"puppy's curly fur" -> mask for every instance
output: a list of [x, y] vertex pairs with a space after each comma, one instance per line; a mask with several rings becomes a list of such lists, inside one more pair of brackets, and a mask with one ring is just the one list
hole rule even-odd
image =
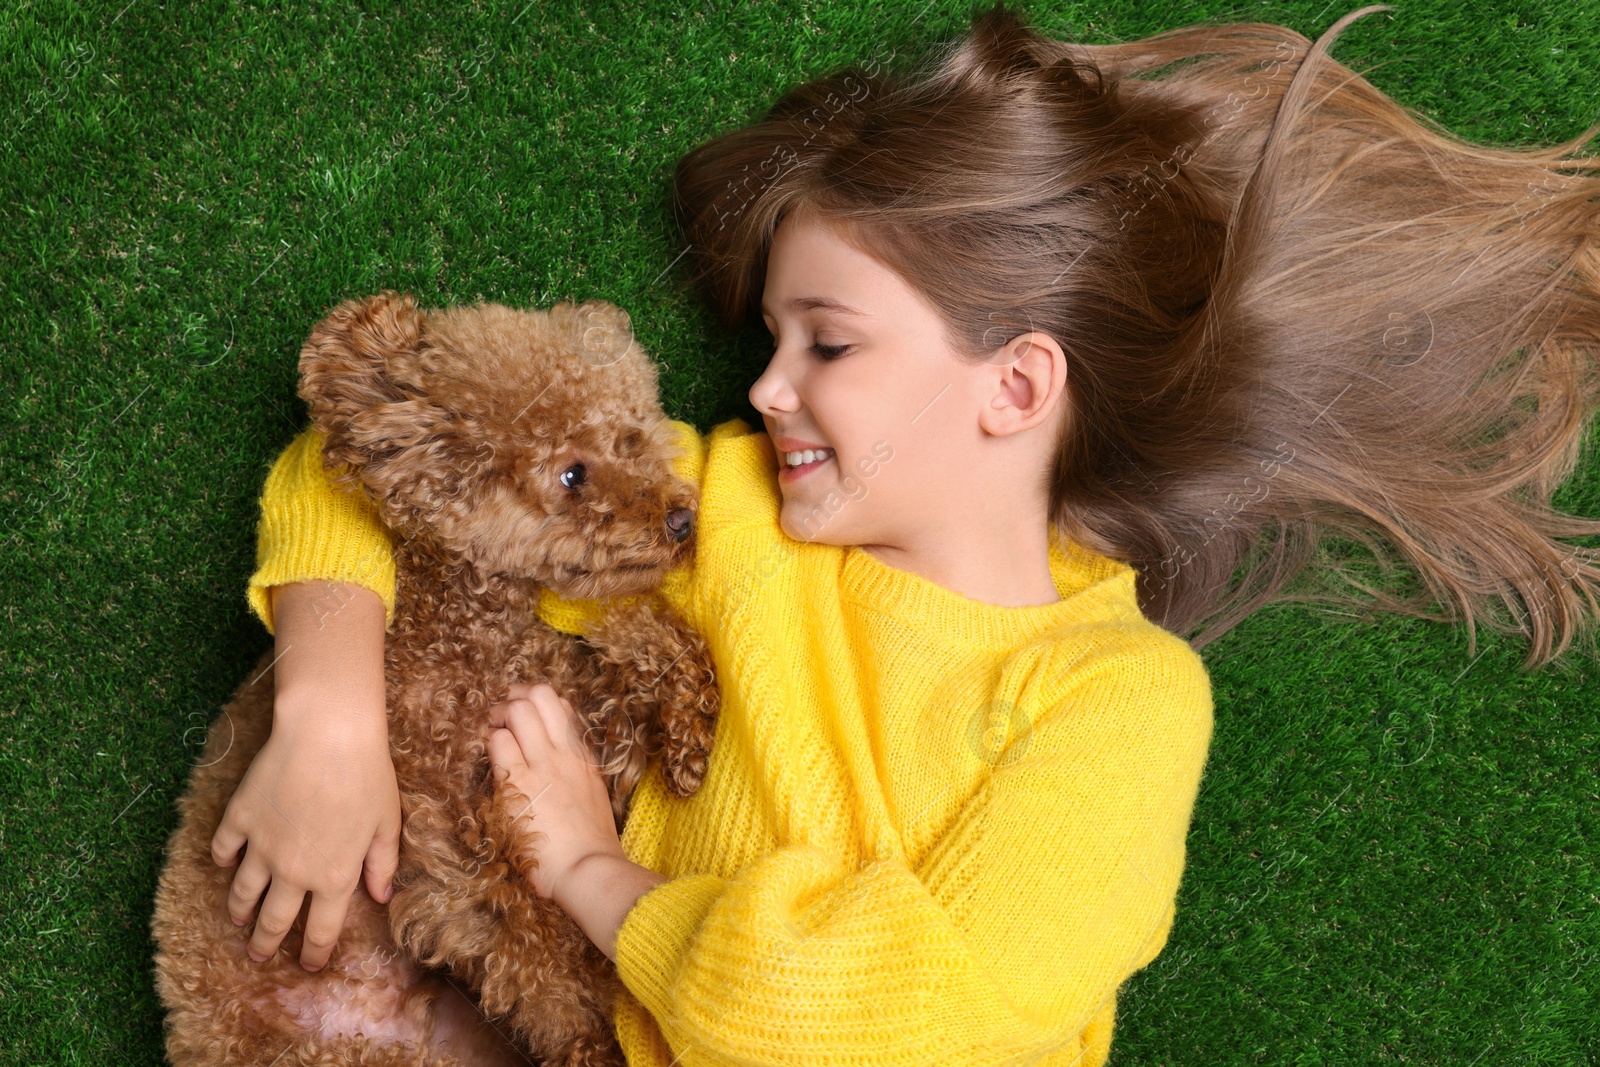
[[[299, 967], [304, 912], [272, 960], [255, 965], [224, 907], [235, 869], [215, 865], [209, 847], [229, 798], [270, 731], [273, 687], [270, 652], [215, 723], [180, 807], [153, 913], [157, 987], [168, 1013], [167, 1052], [173, 1064], [435, 1064], [482, 1063], [621, 1064], [610, 1019], [619, 984], [614, 967], [557, 905], [536, 895], [529, 877], [538, 860], [514, 825], [524, 799], [491, 781], [484, 734], [488, 708], [516, 682], [547, 681], [582, 714], [621, 827], [633, 789], [654, 757], [674, 794], [692, 794], [705, 775], [719, 701], [707, 647], [651, 592], [692, 553], [697, 488], [674, 476], [674, 434], [659, 406], [655, 366], [633, 340], [625, 312], [599, 300], [532, 312], [491, 304], [423, 312], [410, 296], [386, 292], [338, 307], [314, 329], [301, 354], [302, 385], [331, 472], [369, 495], [396, 536], [397, 603], [385, 654], [391, 746], [405, 820], [393, 898], [386, 908], [357, 891], [330, 963], [314, 974]], [[553, 630], [534, 615], [544, 587], [566, 596], [622, 598], [583, 639]]]

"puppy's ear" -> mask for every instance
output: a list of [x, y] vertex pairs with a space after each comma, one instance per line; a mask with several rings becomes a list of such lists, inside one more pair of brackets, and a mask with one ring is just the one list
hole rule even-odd
[[371, 462], [417, 442], [429, 434], [443, 413], [421, 395], [412, 380], [417, 356], [421, 348], [426, 318], [412, 295], [387, 290], [377, 295], [343, 303], [316, 325], [301, 351], [299, 393], [308, 406], [314, 426], [325, 435], [324, 458], [329, 467], [344, 466], [359, 473]]

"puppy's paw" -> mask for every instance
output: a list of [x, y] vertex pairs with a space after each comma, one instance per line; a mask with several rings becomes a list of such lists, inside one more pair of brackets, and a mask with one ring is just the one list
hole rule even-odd
[[709, 670], [696, 698], [662, 710], [663, 746], [661, 769], [667, 787], [675, 796], [686, 797], [693, 795], [700, 787], [707, 773], [720, 704], [720, 696]]

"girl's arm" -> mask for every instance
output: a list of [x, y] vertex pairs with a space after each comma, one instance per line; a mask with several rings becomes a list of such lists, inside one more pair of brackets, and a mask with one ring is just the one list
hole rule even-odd
[[365, 890], [377, 901], [387, 900], [398, 857], [399, 797], [388, 745], [383, 666], [384, 603], [376, 593], [358, 586], [310, 581], [271, 588], [270, 600], [276, 624], [273, 725], [269, 738], [253, 760], [229, 804], [212, 843], [213, 859], [222, 866], [238, 866], [226, 907], [238, 926], [256, 917], [248, 952], [259, 961], [274, 955], [309, 893], [311, 900], [300, 962], [315, 971], [327, 961], [365, 869]]
[[230, 800], [212, 844], [214, 861], [224, 866], [238, 865], [227, 907], [236, 924], [260, 910], [249, 942], [252, 955], [261, 959], [275, 952], [309, 892], [312, 903], [300, 962], [314, 971], [328, 959], [364, 870], [366, 892], [383, 901], [398, 860], [399, 797], [388, 749], [383, 666], [383, 635], [394, 597], [393, 560], [389, 536], [370, 505], [357, 495], [334, 488], [321, 464], [321, 436], [308, 429], [279, 456], [264, 485], [258, 534], [258, 567], [249, 588], [251, 606], [275, 635], [273, 730]]

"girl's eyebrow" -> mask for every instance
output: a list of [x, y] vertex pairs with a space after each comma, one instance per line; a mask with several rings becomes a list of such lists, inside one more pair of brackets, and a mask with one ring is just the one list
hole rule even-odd
[[[866, 312], [831, 299], [822, 297], [799, 297], [790, 301], [789, 307], [797, 311], [804, 311], [820, 309], [864, 317], [872, 317]], [[766, 305], [762, 303], [760, 310], [762, 314], [768, 315], [772, 314]]]

